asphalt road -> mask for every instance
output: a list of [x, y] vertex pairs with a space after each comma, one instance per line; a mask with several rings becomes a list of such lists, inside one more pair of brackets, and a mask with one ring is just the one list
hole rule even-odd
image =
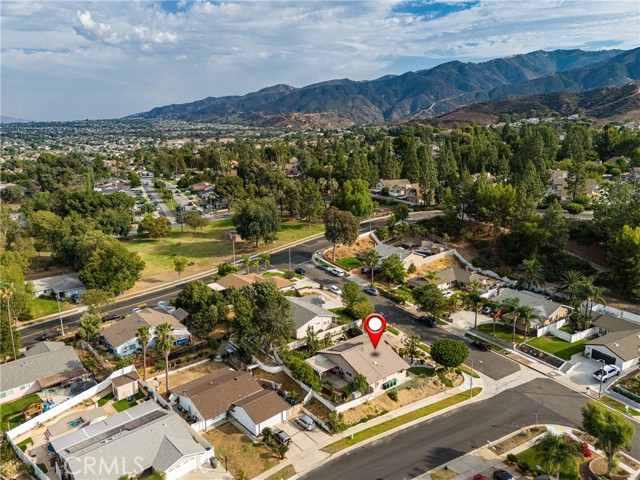
[[[556, 424], [578, 427], [581, 422], [580, 408], [588, 402], [585, 397], [550, 379], [536, 379], [512, 390], [506, 391], [488, 399], [461, 407], [369, 444], [336, 458], [300, 478], [307, 480], [339, 479], [344, 480], [397, 480], [413, 478], [484, 445], [489, 441], [494, 441], [524, 426], [535, 423], [535, 411], [539, 412], [538, 422], [549, 424]], [[640, 450], [640, 441], [637, 432], [632, 444], [632, 452], [637, 454]]]
[[[322, 248], [328, 248], [331, 244], [321, 237], [302, 242], [286, 250], [271, 255], [271, 265], [275, 268], [283, 268], [288, 269], [290, 265], [293, 270], [299, 266], [304, 268], [312, 279], [318, 278], [325, 286], [346, 281], [329, 275], [314, 268], [311, 259], [313, 253]], [[183, 283], [166, 287], [165, 289], [142, 295], [132, 299], [117, 301], [102, 314], [113, 313], [124, 315], [131, 313], [132, 308], [144, 303], [148, 306], [155, 306], [160, 301], [167, 301], [175, 298], [181, 289], [187, 284], [198, 279], [208, 280], [212, 274], [208, 273]], [[60, 319], [55, 319], [37, 323], [20, 328], [22, 347], [29, 346], [39, 341], [38, 338], [45, 333], [56, 330], [60, 330]], [[73, 330], [77, 328], [81, 313], [63, 314], [62, 319], [66, 333], [69, 329]], [[436, 212], [422, 212], [411, 215], [411, 219], [416, 220], [430, 217], [440, 213]], [[386, 223], [386, 218], [371, 221], [371, 228], [374, 229]], [[369, 221], [362, 224], [360, 229], [362, 233], [369, 231]], [[404, 312], [400, 309], [395, 307], [400, 312]], [[392, 306], [387, 300], [383, 300]]]

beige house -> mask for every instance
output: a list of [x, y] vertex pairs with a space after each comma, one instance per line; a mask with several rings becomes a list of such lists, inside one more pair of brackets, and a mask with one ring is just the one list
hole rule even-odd
[[289, 290], [293, 288], [293, 282], [284, 278], [276, 276], [266, 278], [254, 273], [243, 274], [235, 273], [231, 273], [219, 279], [215, 282], [208, 284], [211, 289], [218, 291], [223, 291], [232, 288], [240, 289], [244, 287], [249, 286], [255, 283], [273, 283], [279, 289], [283, 291]]
[[375, 350], [367, 334], [355, 337], [320, 351], [314, 356], [305, 361], [317, 372], [321, 379], [329, 373], [336, 374], [342, 377], [349, 382], [353, 382], [356, 375], [361, 374], [367, 379], [368, 387], [367, 393], [381, 393], [392, 383], [396, 385], [402, 384], [406, 379], [406, 372], [411, 366], [396, 353], [386, 336], [390, 335], [386, 332]]
[[126, 399], [133, 396], [140, 391], [138, 382], [140, 378], [136, 370], [133, 370], [126, 374], [116, 377], [112, 379], [112, 392], [116, 400]]
[[571, 308], [551, 300], [541, 295], [531, 292], [522, 290], [522, 291], [515, 290], [508, 288], [499, 288], [497, 295], [491, 298], [492, 301], [501, 304], [507, 300], [516, 298], [520, 301], [520, 305], [531, 306], [540, 319], [531, 321], [534, 329], [554, 323], [567, 317], [571, 310]]
[[379, 181], [372, 190], [373, 192], [378, 194], [386, 188], [390, 191], [388, 195], [399, 200], [404, 200], [411, 203], [420, 204], [424, 203], [421, 189], [417, 183], [412, 183], [407, 179], [402, 179], [390, 180], [380, 179]]

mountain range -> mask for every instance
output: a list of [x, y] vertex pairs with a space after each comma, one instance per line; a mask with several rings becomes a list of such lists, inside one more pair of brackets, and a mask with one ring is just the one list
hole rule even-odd
[[571, 50], [539, 51], [476, 63], [454, 61], [442, 64], [430, 69], [396, 75], [388, 75], [371, 81], [333, 80], [298, 88], [280, 84], [241, 96], [210, 97], [191, 103], [163, 106], [126, 118], [163, 119], [281, 125], [296, 121], [302, 127], [305, 122], [325, 126], [340, 124], [370, 124], [432, 118], [475, 103], [556, 92], [578, 93], [605, 87], [621, 87], [640, 78], [640, 48], [626, 51], [615, 50], [593, 51]]

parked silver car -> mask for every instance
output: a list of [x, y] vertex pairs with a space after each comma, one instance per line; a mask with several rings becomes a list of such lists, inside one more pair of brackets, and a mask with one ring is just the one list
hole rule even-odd
[[312, 418], [307, 415], [303, 415], [301, 416], [296, 418], [295, 421], [301, 429], [309, 431], [313, 430], [316, 426], [316, 425]]

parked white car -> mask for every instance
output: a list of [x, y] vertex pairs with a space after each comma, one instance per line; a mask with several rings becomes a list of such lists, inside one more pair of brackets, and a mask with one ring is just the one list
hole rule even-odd
[[600, 382], [607, 383], [608, 379], [615, 376], [619, 376], [621, 372], [621, 369], [615, 365], [604, 365], [604, 366], [595, 372], [594, 372], [593, 376]]
[[337, 295], [341, 295], [342, 294], [342, 290], [337, 286], [335, 285], [331, 285], [328, 290]]
[[330, 268], [329, 271], [329, 273], [335, 276], [340, 277], [344, 276], [345, 274], [344, 272], [336, 268]]
[[445, 298], [449, 298], [453, 296], [453, 292], [449, 291], [450, 290], [445, 290], [444, 292], [443, 290], [443, 295]]

